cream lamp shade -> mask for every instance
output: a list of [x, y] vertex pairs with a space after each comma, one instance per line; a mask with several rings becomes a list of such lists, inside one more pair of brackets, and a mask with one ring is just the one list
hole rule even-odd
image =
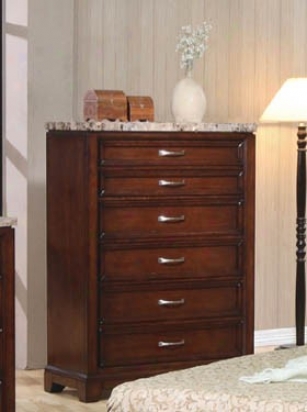
[[307, 122], [307, 78], [290, 78], [284, 82], [284, 83], [265, 110], [260, 118], [260, 122], [274, 123], [275, 122], [289, 122], [296, 123]]

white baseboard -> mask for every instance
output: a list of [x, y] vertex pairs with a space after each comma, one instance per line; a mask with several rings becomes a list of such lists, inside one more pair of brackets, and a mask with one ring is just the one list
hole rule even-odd
[[[255, 331], [254, 336], [254, 343], [255, 347], [268, 346], [277, 346], [287, 344], [295, 344], [296, 335], [295, 328], [282, 328], [278, 329], [262, 330]], [[307, 329], [305, 326], [305, 338], [306, 336]]]

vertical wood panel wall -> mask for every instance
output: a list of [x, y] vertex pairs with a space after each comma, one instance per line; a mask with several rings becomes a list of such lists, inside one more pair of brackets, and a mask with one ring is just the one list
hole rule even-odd
[[[82, 101], [84, 93], [90, 88], [121, 89], [127, 94], [150, 95], [154, 98], [156, 121], [171, 121], [170, 104], [173, 86], [184, 75], [179, 66], [179, 55], [175, 53], [178, 32], [182, 25], [200, 23], [204, 20], [211, 21], [213, 25], [209, 43], [209, 48], [204, 57], [195, 63], [194, 78], [203, 85], [207, 96], [208, 104], [205, 122], [257, 122], [262, 112], [285, 79], [291, 77], [307, 77], [307, 0], [79, 0], [75, 0], [76, 13], [75, 53], [75, 118], [82, 118]], [[294, 326], [295, 242], [295, 226], [296, 126], [267, 126], [261, 125], [257, 131], [256, 240], [256, 330]]]

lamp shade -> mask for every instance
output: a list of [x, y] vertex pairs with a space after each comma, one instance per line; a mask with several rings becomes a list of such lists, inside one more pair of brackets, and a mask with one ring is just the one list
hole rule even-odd
[[298, 123], [307, 121], [307, 78], [290, 78], [284, 83], [265, 110], [260, 118], [260, 122], [266, 122], [270, 123], [279, 122], [289, 122]]

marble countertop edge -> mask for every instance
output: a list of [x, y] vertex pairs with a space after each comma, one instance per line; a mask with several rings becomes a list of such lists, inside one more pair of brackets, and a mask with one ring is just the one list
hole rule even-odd
[[0, 227], [2, 227], [15, 226], [17, 223], [17, 218], [12, 218], [8, 217], [0, 216]]
[[163, 131], [176, 132], [181, 131], [200, 132], [204, 131], [215, 132], [249, 132], [254, 133], [257, 129], [257, 123], [185, 123], [163, 122], [127, 122], [103, 120], [102, 121], [90, 120], [88, 121], [54, 121], [46, 122], [45, 127], [47, 131], [55, 130], [62, 131], [66, 130], [77, 131], [129, 131], [144, 132], [157, 131], [155, 132]]

